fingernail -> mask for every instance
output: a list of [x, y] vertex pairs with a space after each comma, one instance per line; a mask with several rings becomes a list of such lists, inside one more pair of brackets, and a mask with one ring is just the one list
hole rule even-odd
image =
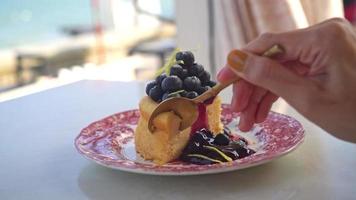
[[238, 50], [232, 50], [229, 54], [227, 59], [229, 67], [235, 71], [236, 72], [242, 72], [244, 67], [245, 60], [247, 59], [248, 55], [242, 51]]

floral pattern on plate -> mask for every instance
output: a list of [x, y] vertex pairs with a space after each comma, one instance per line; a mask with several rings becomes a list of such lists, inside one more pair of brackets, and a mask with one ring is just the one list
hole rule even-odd
[[262, 123], [255, 126], [252, 131], [245, 133], [240, 132], [236, 126], [239, 118], [239, 113], [233, 112], [228, 104], [222, 104], [222, 121], [224, 125], [229, 127], [232, 132], [246, 138], [251, 141], [251, 147], [257, 152], [247, 157], [230, 162], [220, 164], [204, 165], [197, 165], [185, 163], [179, 161], [170, 163], [160, 166], [143, 159], [136, 153], [133, 139], [134, 133], [139, 117], [139, 110], [131, 110], [115, 114], [93, 123], [82, 130], [75, 140], [75, 145], [79, 153], [101, 165], [111, 168], [126, 171], [138, 173], [160, 175], [189, 175], [208, 174], [224, 172], [236, 170], [258, 165], [265, 163], [288, 153], [295, 149], [304, 139], [304, 129], [298, 121], [288, 116], [274, 112], [270, 112], [266, 120]]

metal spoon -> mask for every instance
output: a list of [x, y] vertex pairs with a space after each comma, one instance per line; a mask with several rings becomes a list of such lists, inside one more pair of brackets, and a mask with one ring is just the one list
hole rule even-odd
[[[189, 127], [197, 120], [198, 116], [198, 104], [203, 102], [211, 98], [216, 96], [219, 92], [228, 86], [234, 83], [241, 78], [237, 77], [236, 78], [225, 83], [219, 83], [199, 96], [193, 99], [186, 98], [182, 97], [176, 97], [170, 98], [161, 102], [152, 112], [148, 121], [148, 127], [151, 133], [153, 133], [155, 129], [153, 122], [154, 118], [161, 113], [165, 112], [172, 111], [179, 116], [182, 120], [180, 124], [179, 130], [183, 130]], [[262, 55], [266, 57], [271, 57], [275, 55], [283, 52], [283, 49], [278, 45], [274, 45]], [[234, 50], [233, 53], [239, 57], [237, 64], [237, 68], [243, 69], [243, 63], [247, 56], [244, 52], [238, 50]], [[230, 62], [231, 56], [231, 52], [228, 58], [228, 62]]]

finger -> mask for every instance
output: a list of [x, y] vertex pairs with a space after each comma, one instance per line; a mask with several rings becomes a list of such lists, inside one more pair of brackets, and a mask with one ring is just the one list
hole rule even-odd
[[[253, 85], [243, 80], [242, 80], [237, 83], [233, 84], [233, 95], [232, 99], [231, 104], [232, 109], [237, 112], [241, 112], [247, 105], [250, 97], [253, 91]], [[217, 76], [218, 81], [221, 83], [228, 81], [235, 78], [236, 74], [229, 68], [227, 67], [223, 67], [220, 71]]]
[[242, 50], [250, 52], [256, 54], [260, 55], [263, 54], [263, 53], [274, 45], [277, 44], [282, 45], [281, 42], [278, 38], [280, 38], [273, 33], [263, 33], [258, 37], [247, 44]]
[[284, 51], [284, 53], [273, 57], [273, 58], [280, 61], [295, 60], [298, 58], [300, 52], [298, 49], [301, 43], [300, 38], [302, 37], [300, 33], [303, 31], [298, 30], [296, 31], [287, 32], [281, 33], [265, 33], [261, 35], [246, 45], [242, 50], [258, 55], [261, 55], [273, 46], [278, 45], [282, 47]]
[[234, 105], [233, 105], [236, 112], [240, 112], [246, 108], [247, 106], [254, 89], [254, 86], [244, 80], [242, 80], [237, 83], [235, 83], [233, 87], [234, 99], [235, 97]]
[[257, 109], [257, 104], [254, 103], [249, 106], [248, 106], [246, 110], [242, 111], [240, 117], [240, 121], [238, 126], [240, 130], [245, 132], [251, 130], [255, 122], [254, 116]]
[[[271, 59], [251, 54], [249, 54], [244, 61], [240, 61], [238, 64], [242, 62], [244, 63], [243, 69], [241, 71], [241, 67], [235, 69], [235, 63], [232, 63], [231, 58], [228, 65], [237, 75], [251, 83], [264, 88], [272, 92], [278, 96], [280, 96], [284, 98], [288, 101], [296, 104], [300, 104], [297, 99], [299, 99], [309, 91], [307, 90], [311, 90], [314, 86], [311, 81], [293, 72], [284, 66], [277, 62]], [[239, 57], [236, 57], [235, 60], [239, 60]], [[233, 57], [235, 55], [229, 55], [229, 57]]]
[[300, 75], [304, 76], [308, 75], [309, 71], [310, 71], [310, 67], [304, 64], [299, 62], [300, 61], [286, 61], [288, 62], [283, 62], [282, 64], [290, 69], [294, 72]]
[[263, 98], [266, 94], [267, 92], [266, 90], [262, 88], [261, 88], [258, 87], [254, 88], [253, 92], [247, 106], [245, 110], [242, 111], [241, 120], [239, 126], [241, 130], [246, 131], [250, 130], [255, 122], [256, 122], [256, 116], [258, 107]]
[[228, 82], [228, 81], [233, 79], [236, 78], [236, 75], [230, 68], [225, 66], [226, 67], [224, 67], [218, 72], [217, 79], [220, 83]]
[[259, 105], [258, 110], [256, 116], [256, 123], [260, 123], [264, 121], [267, 117], [269, 112], [271, 109], [272, 105], [278, 98], [279, 97], [270, 92], [267, 92], [267, 93], [263, 98]]

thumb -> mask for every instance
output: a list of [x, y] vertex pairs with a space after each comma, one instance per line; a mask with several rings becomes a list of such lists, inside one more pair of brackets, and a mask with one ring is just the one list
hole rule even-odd
[[[229, 53], [228, 60], [228, 67], [238, 75], [242, 78], [251, 83], [266, 89], [283, 98], [292, 104], [299, 99], [306, 95], [306, 94], [311, 87], [311, 81], [293, 72], [286, 67], [279, 63], [271, 59], [264, 57], [246, 53], [241, 51], [235, 50]], [[245, 54], [245, 56], [241, 56], [241, 53]]]

